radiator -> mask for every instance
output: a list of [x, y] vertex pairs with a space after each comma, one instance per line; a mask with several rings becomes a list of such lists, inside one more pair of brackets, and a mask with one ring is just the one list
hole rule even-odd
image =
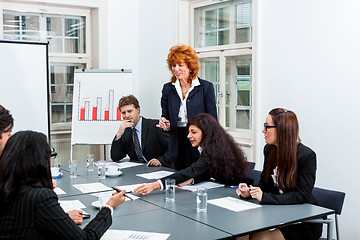
[[[71, 151], [71, 143], [70, 139], [53, 139], [55, 140], [51, 140], [51, 144], [55, 149], [58, 154], [56, 158], [58, 163], [62, 165], [69, 164]], [[77, 145], [73, 147], [72, 159], [76, 160], [79, 162], [77, 163], [85, 162], [85, 156], [91, 152], [91, 148], [94, 148], [94, 146], [88, 145]]]

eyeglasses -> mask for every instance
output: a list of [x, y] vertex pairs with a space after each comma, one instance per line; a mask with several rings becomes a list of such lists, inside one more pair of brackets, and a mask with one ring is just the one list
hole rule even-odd
[[266, 133], [268, 129], [272, 128], [276, 128], [277, 126], [276, 125], [272, 126], [271, 126], [264, 124], [264, 128]]

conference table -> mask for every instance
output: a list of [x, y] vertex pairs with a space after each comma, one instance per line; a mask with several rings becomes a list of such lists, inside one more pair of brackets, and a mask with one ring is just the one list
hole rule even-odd
[[[199, 214], [196, 210], [196, 192], [177, 189], [175, 202], [165, 201], [164, 191], [156, 191], [132, 201], [127, 201], [114, 209], [113, 222], [110, 229], [163, 233], [171, 234], [168, 239], [231, 239], [264, 230], [283, 226], [311, 219], [323, 217], [334, 213], [333, 210], [309, 204], [285, 205], [262, 205], [258, 208], [236, 212], [208, 203], [207, 212]], [[102, 180], [98, 180], [97, 166], [93, 172], [86, 171], [86, 163], [78, 164], [78, 173], [77, 178], [71, 179], [66, 165], [61, 169], [63, 175], [57, 182], [57, 186], [67, 193], [59, 195], [59, 200], [79, 200], [87, 207], [83, 210], [91, 215], [91, 219], [85, 219], [81, 227], [85, 226], [99, 212], [91, 203], [99, 199], [91, 194], [96, 192], [83, 193], [72, 185], [79, 184], [100, 182], [108, 187], [130, 185], [155, 181], [136, 176], [136, 174], [150, 173], [162, 170], [169, 171], [174, 170], [162, 167], [148, 167], [144, 164], [138, 166], [122, 169], [122, 174], [117, 177], [107, 177]], [[208, 200], [216, 199], [224, 197], [238, 197], [234, 189], [228, 186], [208, 189]], [[252, 199], [248, 202], [259, 204], [258, 200]]]

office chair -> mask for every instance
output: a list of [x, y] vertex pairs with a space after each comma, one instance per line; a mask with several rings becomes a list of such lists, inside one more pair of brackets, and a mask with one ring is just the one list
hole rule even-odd
[[253, 186], [255, 186], [259, 183], [260, 179], [261, 171], [253, 169], [251, 169], [247, 175], [249, 178], [253, 179]]
[[255, 167], [255, 162], [248, 162], [249, 166], [248, 164], [249, 168], [249, 171], [253, 170]]
[[[336, 191], [330, 190], [314, 187], [312, 193], [317, 200], [317, 205], [323, 207], [331, 209], [335, 211], [335, 215], [334, 220], [335, 218], [336, 240], [340, 240], [338, 222], [338, 218], [337, 216], [341, 214], [345, 196], [345, 193], [343, 192]], [[323, 239], [333, 240], [333, 220], [328, 218], [324, 219], [317, 219], [306, 221], [309, 222], [325, 223], [328, 225], [327, 230], [327, 238], [320, 238]]]

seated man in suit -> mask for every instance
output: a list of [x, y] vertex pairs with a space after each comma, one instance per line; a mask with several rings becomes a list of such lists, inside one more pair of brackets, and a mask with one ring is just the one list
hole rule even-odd
[[136, 97], [132, 95], [122, 97], [119, 101], [119, 108], [123, 118], [123, 121], [120, 126], [112, 143], [111, 150], [111, 157], [113, 161], [118, 161], [122, 159], [127, 155], [133, 160], [147, 163], [147, 166], [164, 166], [173, 168], [173, 164], [169, 162], [168, 155], [168, 133], [155, 126], [158, 124], [158, 120], [147, 119], [141, 116], [140, 115], [140, 108], [139, 103]]
[[7, 142], [11, 135], [14, 122], [14, 120], [12, 116], [9, 111], [2, 106], [0, 104], [0, 156]]

